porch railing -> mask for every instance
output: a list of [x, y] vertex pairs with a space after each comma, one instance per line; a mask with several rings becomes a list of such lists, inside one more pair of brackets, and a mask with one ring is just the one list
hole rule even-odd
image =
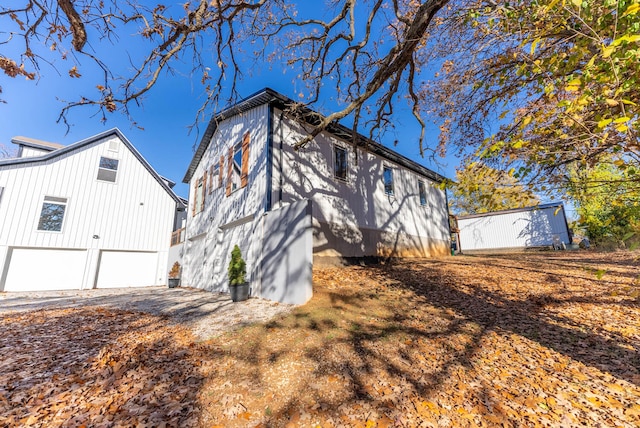
[[179, 244], [183, 242], [185, 237], [185, 232], [186, 232], [185, 228], [182, 228], [172, 232], [171, 239], [171, 246], [174, 246]]

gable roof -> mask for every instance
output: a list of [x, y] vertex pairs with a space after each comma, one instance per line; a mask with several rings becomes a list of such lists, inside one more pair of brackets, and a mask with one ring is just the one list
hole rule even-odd
[[[13, 158], [0, 160], [0, 167], [11, 165], [24, 165], [35, 164], [57, 158], [74, 150], [82, 148], [107, 137], [114, 135], [118, 137], [123, 143], [134, 155], [154, 178], [172, 198], [181, 205], [183, 205], [181, 200], [172, 190], [167, 183], [150, 165], [118, 128], [113, 128], [67, 146], [61, 146], [57, 149], [52, 148], [50, 152], [40, 156], [21, 158]], [[39, 140], [29, 139], [25, 139], [33, 146], [35, 141], [39, 143], [44, 143]], [[22, 142], [25, 137], [13, 137], [12, 142], [18, 139]]]
[[47, 151], [51, 151], [59, 149], [65, 147], [64, 145], [56, 143], [44, 141], [22, 136], [16, 136], [11, 139], [12, 143], [19, 145], [26, 146]]
[[[189, 182], [208, 147], [217, 128], [218, 123], [233, 116], [237, 115], [264, 104], [269, 104], [283, 110], [296, 106], [296, 119], [304, 122], [313, 126], [317, 126], [323, 118], [321, 114], [299, 104], [287, 97], [269, 88], [265, 88], [260, 91], [240, 101], [234, 105], [215, 114], [210, 121], [196, 150], [183, 180], [184, 184]], [[359, 133], [355, 133], [357, 145], [388, 160], [404, 167], [418, 174], [429, 178], [437, 182], [445, 181], [445, 177], [394, 151], [366, 137]], [[326, 131], [345, 141], [351, 141], [355, 138], [353, 131], [340, 123], [334, 122], [327, 127]]]

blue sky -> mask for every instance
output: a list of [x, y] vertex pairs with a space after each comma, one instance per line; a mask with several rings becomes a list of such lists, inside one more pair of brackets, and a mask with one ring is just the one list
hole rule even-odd
[[[188, 74], [163, 75], [157, 85], [145, 97], [140, 108], [132, 108], [133, 118], [143, 130], [134, 127], [126, 116], [118, 112], [108, 115], [105, 123], [101, 123], [101, 115], [90, 107], [77, 107], [67, 116], [72, 128], [67, 131], [65, 124], [56, 122], [59, 114], [65, 104], [62, 100], [75, 101], [82, 95], [95, 95], [95, 85], [100, 82], [100, 72], [85, 59], [79, 69], [81, 78], [72, 78], [66, 72], [73, 64], [67, 61], [60, 64], [60, 72], [43, 63], [38, 81], [26, 81], [23, 77], [11, 78], [0, 74], [1, 97], [7, 104], [0, 104], [0, 143], [12, 150], [11, 138], [19, 135], [67, 145], [117, 126], [150, 163], [158, 173], [178, 183], [174, 190], [181, 196], [186, 197], [188, 193], [187, 185], [181, 183], [193, 153], [193, 148], [198, 142], [195, 132], [189, 133], [188, 127], [194, 122], [197, 111], [203, 103], [199, 82], [192, 82]], [[440, 159], [438, 165], [419, 155], [418, 140], [420, 129], [407, 109], [403, 114], [399, 115], [395, 130], [386, 134], [381, 142], [402, 154], [450, 178], [454, 177], [457, 162], [456, 158]], [[270, 87], [292, 98], [296, 96], [295, 74], [291, 69], [284, 73], [281, 64], [271, 63], [260, 67], [252, 67], [253, 75], [245, 77], [239, 86], [242, 96], [247, 96], [265, 87]], [[118, 45], [92, 45], [96, 49], [124, 70], [127, 63], [124, 48], [136, 50], [141, 48], [135, 42], [137, 36], [123, 35]], [[433, 147], [437, 144], [438, 130], [434, 124], [427, 129], [426, 144]], [[20, 51], [21, 46], [15, 46], [3, 49], [3, 54], [11, 56]], [[207, 124], [200, 124], [202, 132]], [[252, 59], [246, 59], [247, 64], [252, 63]], [[392, 146], [396, 139], [399, 145]]]

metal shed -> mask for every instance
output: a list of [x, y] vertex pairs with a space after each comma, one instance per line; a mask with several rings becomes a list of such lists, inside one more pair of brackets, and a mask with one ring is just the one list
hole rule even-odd
[[549, 203], [530, 207], [472, 215], [458, 217], [460, 251], [511, 249], [553, 246], [561, 244], [570, 245], [571, 238], [563, 203]]

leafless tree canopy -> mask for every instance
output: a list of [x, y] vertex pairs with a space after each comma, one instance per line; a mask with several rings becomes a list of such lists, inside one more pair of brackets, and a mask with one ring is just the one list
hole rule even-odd
[[[88, 57], [98, 64], [103, 72], [97, 87], [99, 95], [72, 101], [61, 111], [60, 119], [66, 122], [66, 114], [70, 108], [82, 105], [97, 107], [105, 118], [107, 112], [121, 111], [129, 115], [129, 106], [138, 103], [157, 81], [189, 63], [191, 76], [201, 82], [208, 98], [199, 113], [200, 120], [214, 107], [224, 105], [238, 97], [239, 84], [249, 65], [247, 59], [272, 62], [297, 71], [296, 79], [306, 88], [298, 97], [302, 105], [312, 104], [328, 94], [338, 101], [339, 107], [323, 117], [308, 139], [298, 142], [302, 146], [332, 122], [350, 116], [355, 129], [365, 125], [373, 134], [389, 125], [397, 102], [408, 102], [423, 129], [419, 147], [423, 151], [424, 124], [418, 95], [420, 64], [424, 62], [428, 35], [436, 16], [450, 0], [327, 0], [313, 11], [286, 0], [193, 0], [177, 6], [173, 3], [151, 5], [143, 0], [16, 0], [0, 7], [0, 68], [8, 75], [36, 78], [40, 69], [49, 63], [59, 68], [60, 60], [55, 55], [67, 60], [68, 70], [58, 70], [78, 78], [82, 76], [82, 59]], [[99, 54], [104, 42], [118, 42], [130, 34], [136, 34], [146, 48], [144, 57], [130, 59], [133, 72], [125, 76], [116, 75], [107, 57]], [[1, 52], [9, 45], [20, 45], [21, 55], [10, 57]]]

